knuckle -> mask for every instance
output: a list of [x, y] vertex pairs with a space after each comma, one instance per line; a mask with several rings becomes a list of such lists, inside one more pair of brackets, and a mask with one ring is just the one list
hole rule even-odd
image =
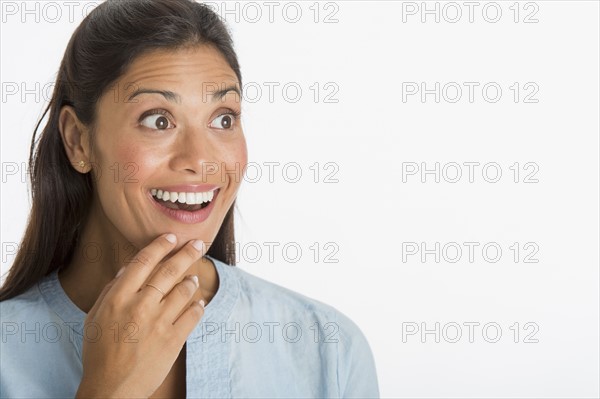
[[176, 278], [178, 276], [178, 272], [175, 266], [171, 263], [165, 263], [160, 269], [160, 275], [168, 279]]
[[107, 307], [108, 311], [114, 314], [118, 312], [125, 307], [126, 300], [120, 295], [114, 295], [108, 296], [108, 294], [105, 298], [103, 306], [104, 305]]
[[112, 316], [120, 314], [120, 310], [122, 309], [119, 303], [116, 299], [110, 298], [112, 299], [105, 299], [101, 305], [101, 310], [99, 310], [99, 313], [106, 314], [112, 317]]
[[132, 263], [136, 264], [142, 267], [149, 267], [151, 264], [151, 259], [146, 253], [142, 252], [139, 252], [132, 261]]
[[153, 332], [160, 336], [166, 336], [170, 334], [171, 329], [166, 322], [162, 321], [155, 323], [153, 327]]
[[177, 285], [177, 291], [184, 297], [189, 297], [193, 295], [195, 287], [195, 285], [186, 278], [181, 283]]
[[145, 300], [141, 300], [132, 308], [130, 313], [131, 313], [132, 320], [138, 321], [143, 320], [144, 320], [149, 316], [150, 312], [150, 304], [149, 302]]

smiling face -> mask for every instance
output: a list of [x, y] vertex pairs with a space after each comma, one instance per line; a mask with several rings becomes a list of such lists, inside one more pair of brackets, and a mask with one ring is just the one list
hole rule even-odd
[[[238, 115], [241, 111], [240, 84], [234, 72], [220, 53], [212, 47], [201, 46], [191, 49], [172, 51], [160, 50], [145, 54], [135, 59], [126, 72], [99, 100], [94, 128], [94, 144], [89, 161], [94, 165], [95, 197], [93, 215], [105, 215], [102, 230], [115, 229], [139, 249], [161, 234], [169, 232], [177, 234], [179, 246], [192, 239], [201, 239], [208, 243], [213, 241], [237, 194], [247, 162], [247, 147]], [[186, 198], [187, 203], [211, 199], [210, 206], [200, 212], [167, 211], [166, 208], [183, 207], [182, 198]], [[155, 197], [159, 189], [170, 192], [171, 197], [162, 202]], [[173, 193], [178, 193], [179, 199], [174, 200]]]

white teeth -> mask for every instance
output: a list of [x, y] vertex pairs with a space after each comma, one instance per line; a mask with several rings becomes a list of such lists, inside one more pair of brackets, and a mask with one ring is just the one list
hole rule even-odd
[[158, 189], [151, 189], [151, 194], [158, 199], [162, 199], [164, 201], [169, 201], [173, 202], [185, 203], [189, 205], [198, 204], [209, 202], [214, 198], [214, 194], [215, 190], [207, 192], [171, 192], [165, 191]]
[[195, 193], [187, 193], [186, 196], [186, 204], [191, 205], [197, 204], [196, 203], [196, 198]]

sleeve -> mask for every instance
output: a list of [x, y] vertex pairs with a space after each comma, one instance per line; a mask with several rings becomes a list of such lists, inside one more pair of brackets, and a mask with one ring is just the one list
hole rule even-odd
[[366, 338], [358, 326], [350, 319], [342, 313], [338, 312], [337, 318], [339, 330], [338, 351], [338, 379], [340, 398], [380, 398], [376, 368], [374, 358], [370, 347]]

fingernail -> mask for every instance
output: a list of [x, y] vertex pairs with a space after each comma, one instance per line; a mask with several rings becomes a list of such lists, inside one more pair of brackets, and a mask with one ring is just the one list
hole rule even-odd
[[205, 307], [205, 302], [202, 298], [200, 301], [199, 299], [199, 303], [204, 309]]
[[200, 252], [202, 252], [204, 244], [202, 240], [195, 240], [192, 245], [194, 246], [194, 248]]
[[126, 267], [122, 267], [118, 272], [115, 277], [116, 278], [118, 277], [124, 272], [125, 268]]
[[190, 277], [194, 283], [197, 288], [199, 285], [198, 276], [196, 275], [191, 275]]
[[176, 243], [176, 236], [173, 234], [170, 233], [165, 236], [165, 237], [168, 241], [172, 243]]

